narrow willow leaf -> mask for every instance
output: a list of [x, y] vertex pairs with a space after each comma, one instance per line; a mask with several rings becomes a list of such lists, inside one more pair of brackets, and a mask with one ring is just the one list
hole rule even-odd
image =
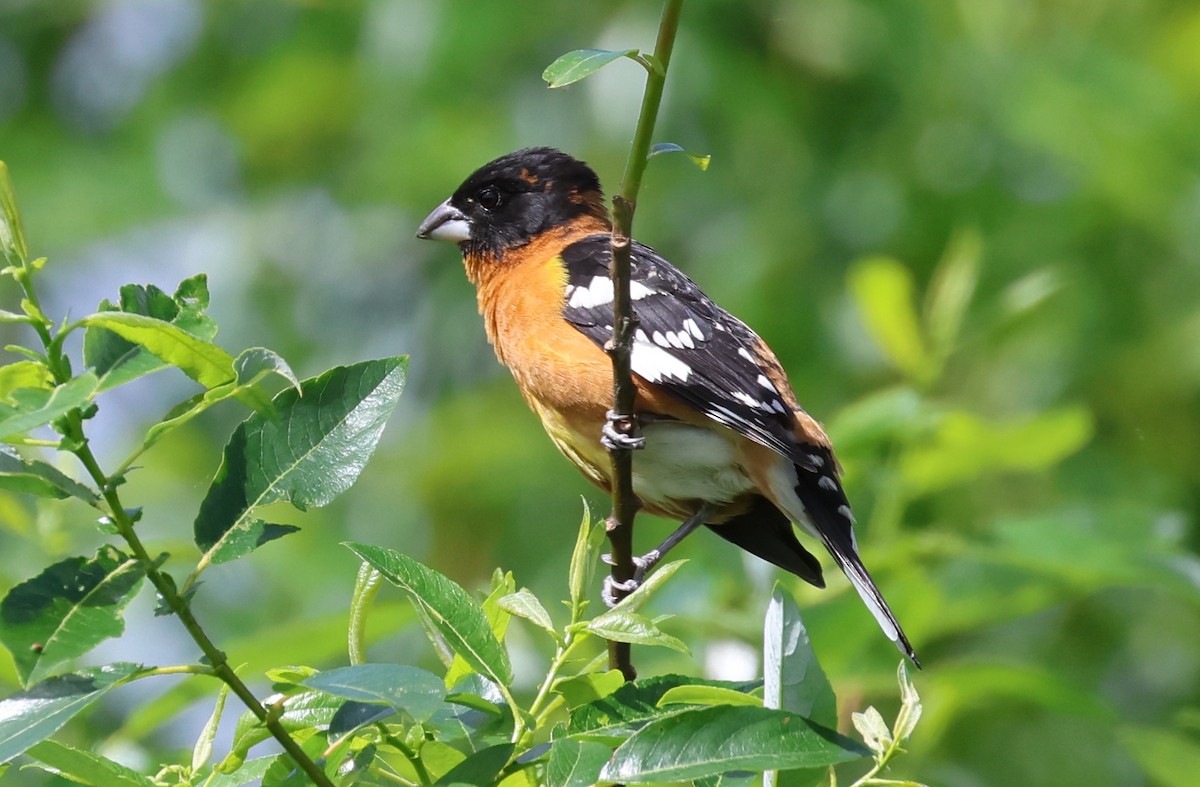
[[743, 770], [755, 771], [823, 767], [860, 758], [864, 753], [861, 746], [829, 729], [817, 725], [793, 713], [768, 708], [716, 706], [691, 711], [652, 721], [619, 746], [601, 773], [601, 781], [632, 783], [683, 781], [714, 776], [728, 771]]
[[587, 630], [607, 640], [634, 644], [666, 647], [686, 654], [690, 652], [685, 643], [674, 637], [666, 634], [650, 619], [638, 614], [612, 609], [595, 618], [587, 624]]
[[213, 388], [234, 379], [233, 358], [228, 352], [209, 341], [196, 336], [173, 323], [138, 314], [112, 311], [95, 313], [79, 321], [81, 325], [106, 329], [128, 341], [143, 347], [157, 358], [177, 368], [207, 388]]
[[89, 502], [97, 500], [97, 495], [93, 490], [69, 477], [52, 466], [38, 460], [26, 460], [9, 447], [0, 445], [0, 488], [58, 499], [73, 497]]
[[0, 253], [9, 265], [20, 265], [27, 257], [27, 249], [21, 219], [8, 169], [4, 162], [0, 160]]
[[711, 161], [711, 155], [699, 155], [690, 153], [681, 146], [675, 143], [657, 143], [652, 145], [647, 155], [647, 159], [666, 153], [683, 153], [697, 167], [702, 171], [707, 171]]
[[16, 406], [0, 406], [0, 440], [27, 433], [35, 428], [51, 422], [87, 404], [97, 389], [98, 379], [92, 372], [86, 372], [49, 391], [22, 388], [11, 393], [10, 400], [16, 399]]
[[52, 740], [44, 740], [27, 750], [26, 754], [56, 772], [75, 782], [100, 787], [155, 787], [155, 782], [133, 770], [97, 754], [62, 744]]
[[306, 679], [302, 684], [343, 698], [361, 702], [385, 704], [407, 713], [418, 721], [427, 720], [443, 704], [446, 692], [442, 679], [428, 671], [410, 666], [394, 664], [367, 663], [323, 671]]
[[547, 787], [590, 787], [598, 782], [600, 772], [612, 753], [610, 748], [598, 743], [567, 738], [560, 738], [551, 745], [549, 757], [546, 765], [545, 776]]
[[685, 685], [673, 688], [667, 691], [658, 702], [659, 707], [681, 704], [711, 706], [718, 705], [763, 707], [764, 703], [762, 699], [751, 694], [723, 687], [698, 685]]
[[638, 54], [638, 49], [617, 50], [581, 49], [569, 52], [559, 57], [544, 70], [542, 77], [551, 89], [566, 86], [589, 76], [608, 64], [624, 57], [631, 57]]
[[915, 303], [915, 285], [911, 271], [895, 259], [888, 257], [872, 257], [856, 262], [849, 272], [849, 287], [856, 306], [870, 335], [892, 364], [920, 386], [931, 383], [936, 372], [936, 366], [922, 334]]
[[193, 771], [197, 771], [207, 763], [212, 756], [213, 744], [229, 690], [229, 684], [222, 684], [212, 713], [201, 731], [193, 748], [191, 766]]
[[512, 670], [508, 654], [493, 633], [483, 609], [461, 587], [445, 576], [398, 552], [368, 545], [348, 543], [347, 547], [378, 570], [390, 582], [405, 592], [414, 606], [421, 610], [457, 655], [465, 659], [476, 672], [506, 687], [512, 680]]
[[138, 664], [118, 663], [102, 667], [89, 669], [73, 674], [53, 677], [0, 701], [0, 763], [5, 763], [51, 735], [82, 710], [113, 689], [136, 676], [143, 668]]
[[556, 638], [558, 636], [549, 613], [533, 593], [527, 588], [522, 588], [518, 591], [507, 595], [499, 599], [499, 606], [513, 615], [528, 620], [549, 633]]
[[[307, 691], [284, 698], [276, 697], [268, 699], [264, 704], [271, 706], [282, 702], [283, 709], [278, 718], [280, 725], [287, 731], [293, 734], [328, 727], [345, 700], [321, 691]], [[251, 747], [272, 737], [268, 730], [256, 716], [246, 710], [235, 725], [230, 753], [214, 767], [217, 772], [229, 774], [242, 767], [246, 754]]]
[[373, 452], [404, 387], [406, 358], [391, 358], [336, 368], [302, 383], [301, 390], [287, 389], [274, 398], [276, 418], [254, 413], [236, 429], [224, 451], [222, 462], [203, 502], [194, 525], [195, 542], [205, 553], [200, 565], [228, 561], [244, 555], [268, 541], [296, 529], [268, 524], [253, 516], [260, 507], [285, 500], [300, 509], [327, 504], [356, 481]]
[[927, 330], [934, 350], [943, 358], [951, 352], [957, 342], [963, 320], [977, 285], [982, 255], [982, 238], [977, 230], [961, 230], [953, 236], [931, 279], [927, 292], [925, 311]]
[[626, 681], [619, 670], [612, 669], [601, 672], [585, 673], [559, 681], [554, 686], [554, 691], [562, 696], [568, 708], [574, 709], [607, 697], [624, 685]]
[[598, 548], [604, 537], [605, 533], [603, 521], [592, 524], [590, 510], [586, 502], [582, 500], [584, 511], [570, 561], [568, 583], [572, 608], [578, 612], [582, 611], [594, 574]]
[[120, 635], [124, 631], [123, 610], [140, 588], [144, 574], [140, 563], [111, 547], [100, 548], [94, 558], [70, 558], [50, 566], [37, 576], [12, 588], [0, 604], [0, 640], [12, 652], [19, 676], [26, 685], [39, 680], [60, 664], [88, 652], [103, 640]]

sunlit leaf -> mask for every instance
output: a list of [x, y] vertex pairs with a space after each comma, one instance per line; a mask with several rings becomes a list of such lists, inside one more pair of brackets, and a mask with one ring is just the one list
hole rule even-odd
[[479, 785], [494, 784], [497, 776], [509, 761], [515, 748], [511, 742], [491, 746], [472, 753], [464, 760], [442, 776], [435, 784], [439, 786], [460, 785]]
[[553, 623], [548, 612], [534, 594], [527, 588], [522, 588], [518, 591], [503, 597], [499, 600], [499, 605], [511, 614], [530, 621], [552, 635], [557, 636]]
[[650, 721], [668, 714], [685, 710], [685, 708], [661, 708], [659, 704], [664, 696], [674, 688], [691, 685], [712, 686], [743, 692], [749, 688], [748, 684], [688, 677], [677, 675], [661, 675], [626, 683], [602, 698], [572, 710], [567, 733], [582, 738], [618, 742]]
[[302, 510], [325, 505], [355, 482], [374, 450], [404, 387], [406, 364], [405, 358], [393, 358], [336, 368], [302, 383], [302, 394], [290, 388], [275, 397], [276, 418], [254, 413], [238, 427], [225, 448], [223, 459], [194, 524], [195, 542], [206, 553], [202, 561], [217, 563], [238, 558], [270, 540], [294, 531], [294, 527], [267, 524], [253, 515], [262, 506], [285, 500]]
[[12, 391], [23, 388], [33, 388], [47, 390], [54, 388], [54, 380], [45, 363], [28, 360], [10, 363], [0, 367], [0, 400], [6, 400]]
[[891, 363], [916, 383], [923, 385], [929, 383], [936, 372], [935, 366], [921, 331], [916, 309], [915, 285], [911, 271], [895, 259], [888, 257], [870, 257], [854, 264], [849, 273], [849, 287], [856, 306], [870, 335]]
[[566, 86], [589, 76], [608, 64], [621, 58], [636, 55], [639, 50], [631, 49], [617, 51], [593, 49], [582, 49], [569, 52], [559, 57], [544, 70], [542, 77], [551, 88]]
[[675, 687], [667, 691], [657, 703], [661, 707], [678, 704], [697, 705], [726, 705], [763, 707], [763, 702], [761, 698], [745, 692], [723, 687], [699, 685], [693, 684]]
[[143, 571], [139, 562], [110, 547], [102, 547], [92, 559], [80, 557], [66, 559], [51, 566], [35, 577], [12, 588], [0, 604], [0, 639], [11, 652], [23, 682], [27, 684], [38, 681], [60, 664], [84, 654], [106, 639], [120, 635], [124, 631], [123, 610], [141, 586]]
[[82, 670], [77, 673], [49, 678], [23, 691], [0, 700], [0, 763], [7, 762], [54, 733], [74, 716], [108, 692], [132, 678], [143, 669], [140, 665], [120, 663], [101, 667]]
[[662, 565], [655, 570], [629, 595], [625, 597], [612, 609], [600, 615], [597, 619], [617, 613], [637, 613], [655, 593], [688, 561], [683, 559]]
[[234, 380], [233, 356], [210, 341], [196, 336], [170, 322], [134, 313], [110, 311], [93, 313], [79, 322], [91, 328], [103, 328], [143, 348], [162, 361], [176, 367], [208, 389]]
[[226, 684], [222, 684], [217, 697], [213, 712], [202, 729], [193, 748], [191, 764], [193, 771], [197, 771], [207, 763], [211, 757], [213, 749], [213, 742], [216, 736], [230, 686]]

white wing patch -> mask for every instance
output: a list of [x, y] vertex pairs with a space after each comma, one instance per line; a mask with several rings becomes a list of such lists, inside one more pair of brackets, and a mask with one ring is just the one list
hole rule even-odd
[[645, 332], [640, 330], [635, 334], [630, 360], [632, 371], [652, 383], [658, 383], [668, 378], [680, 382], [687, 382], [692, 372], [691, 366], [666, 349], [648, 341]]
[[[613, 284], [610, 278], [606, 276], [593, 276], [586, 286], [580, 285], [571, 286], [567, 287], [568, 307], [578, 309], [587, 309], [612, 303], [615, 297]], [[640, 300], [656, 292], [637, 281], [630, 281], [630, 296], [632, 300]]]

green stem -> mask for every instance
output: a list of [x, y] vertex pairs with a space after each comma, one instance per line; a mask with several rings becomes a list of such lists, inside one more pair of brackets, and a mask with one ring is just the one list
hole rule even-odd
[[[631, 260], [631, 232], [638, 194], [647, 163], [655, 125], [684, 0], [667, 0], [664, 7], [653, 57], [658, 68], [647, 68], [647, 80], [640, 112], [629, 157], [618, 195], [613, 200], [614, 223], [611, 238], [611, 275], [614, 285], [614, 333], [610, 346], [614, 375], [614, 413], [630, 428], [629, 437], [638, 437], [637, 423], [633, 416], [636, 391], [632, 379], [630, 362], [633, 338], [638, 324], [630, 296]], [[633, 530], [634, 518], [641, 505], [633, 491], [632, 480], [633, 450], [618, 448], [610, 451], [613, 470], [612, 511], [607, 526], [613, 560], [612, 577], [616, 583], [625, 583], [632, 579], [635, 569], [633, 561]], [[629, 681], [636, 676], [628, 643], [609, 642], [610, 666], [621, 671]]]
[[418, 754], [411, 749], [405, 742], [389, 732], [384, 724], [380, 723], [376, 725], [383, 739], [400, 752], [409, 762], [413, 768], [421, 785], [431, 785], [433, 780]]

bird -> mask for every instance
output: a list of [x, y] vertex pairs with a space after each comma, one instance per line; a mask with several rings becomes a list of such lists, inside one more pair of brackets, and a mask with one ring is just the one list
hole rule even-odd
[[644, 510], [683, 524], [639, 563], [635, 579], [688, 534], [703, 525], [727, 541], [817, 587], [825, 587], [821, 562], [798, 541], [793, 523], [823, 544], [890, 640], [918, 667], [920, 663], [906, 634], [860, 558], [852, 514], [830, 440], [821, 425], [801, 407], [778, 357], [748, 325], [715, 303], [691, 278], [650, 247], [632, 240], [630, 295], [637, 321], [630, 358], [641, 441], [635, 442], [615, 427], [612, 412], [613, 368], [605, 345], [612, 339], [614, 286], [610, 275], [612, 226], [598, 175], [583, 161], [552, 147], [531, 147], [504, 155], [477, 169], [418, 226], [417, 238], [453, 242], [462, 253], [466, 276], [475, 287], [487, 339], [557, 448], [595, 485], [610, 492], [613, 480], [608, 446], [641, 447], [633, 457], [632, 487]]

